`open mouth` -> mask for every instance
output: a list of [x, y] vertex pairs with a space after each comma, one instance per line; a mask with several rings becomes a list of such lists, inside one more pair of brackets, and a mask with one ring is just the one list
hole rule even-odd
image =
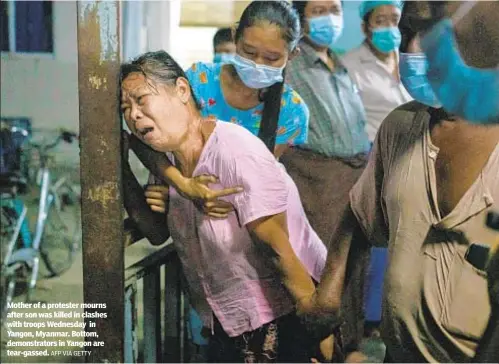
[[154, 130], [154, 128], [152, 127], [147, 127], [145, 128], [141, 128], [137, 130], [138, 132], [143, 138], [148, 134]]

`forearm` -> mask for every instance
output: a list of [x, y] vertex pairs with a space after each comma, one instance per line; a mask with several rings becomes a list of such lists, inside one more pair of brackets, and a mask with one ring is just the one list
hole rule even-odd
[[310, 335], [316, 335], [320, 338], [325, 337], [331, 333], [334, 328], [342, 324], [343, 320], [341, 313], [342, 298], [345, 284], [347, 265], [350, 248], [353, 241], [353, 235], [354, 227], [352, 219], [356, 221], [349, 207], [344, 213], [343, 219], [332, 243], [328, 250], [328, 254], [326, 264], [319, 283], [312, 295], [302, 301], [298, 308], [298, 314], [307, 328]]
[[135, 135], [131, 135], [129, 141], [130, 147], [144, 166], [154, 175], [173, 187], [179, 192], [183, 192], [186, 181], [186, 178], [181, 173], [170, 161], [164, 153], [158, 152], [149, 147], [140, 141]]
[[282, 282], [296, 302], [300, 301], [314, 293], [315, 287], [312, 279], [301, 262], [292, 249], [287, 230], [286, 218], [285, 214], [279, 214], [274, 216], [263, 218], [248, 224], [248, 228], [255, 240], [264, 245], [269, 252], [269, 255], [280, 273]]
[[165, 214], [152, 211], [146, 201], [144, 196], [144, 192], [130, 168], [128, 164], [125, 164], [123, 168], [123, 188], [125, 209], [130, 217], [135, 223], [144, 236], [154, 245], [159, 245], [165, 242], [170, 237]]
[[351, 209], [349, 207], [344, 210], [341, 223], [334, 235], [335, 239], [329, 248], [325, 267], [318, 285], [314, 293], [305, 301], [300, 309], [300, 313], [310, 322], [321, 321], [321, 318], [328, 317], [331, 322], [337, 322], [339, 317], [345, 281], [348, 258], [353, 239], [353, 233], [357, 228], [360, 229]]
[[336, 312], [340, 309], [343, 290], [345, 281], [348, 258], [351, 246], [353, 242], [353, 237], [355, 229], [361, 230], [354, 215], [349, 206], [345, 210], [339, 228], [334, 235], [334, 239], [329, 248], [325, 267], [319, 284], [315, 293], [315, 300], [318, 308], [332, 313]]
[[295, 302], [299, 303], [299, 302], [313, 294], [315, 287], [312, 279], [301, 262], [292, 250], [291, 252], [279, 255], [275, 259], [276, 265], [281, 275], [282, 282], [293, 298]]

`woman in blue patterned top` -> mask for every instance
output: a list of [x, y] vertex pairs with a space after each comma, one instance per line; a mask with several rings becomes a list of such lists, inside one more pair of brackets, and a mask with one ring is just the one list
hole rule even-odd
[[226, 64], [196, 63], [187, 72], [187, 76], [200, 105], [204, 116], [212, 115], [221, 120], [239, 124], [255, 134], [259, 135], [262, 117], [267, 112], [271, 118], [278, 118], [275, 153], [276, 157], [280, 156], [288, 145], [302, 144], [307, 141], [309, 110], [299, 95], [289, 86], [283, 84], [286, 64], [295, 54], [301, 30], [298, 15], [286, 1], [266, 2], [255, 1], [248, 6], [243, 13], [235, 33], [236, 52], [235, 57]]
[[[257, 136], [259, 133], [263, 111], [266, 103], [261, 101], [262, 90], [249, 87], [238, 74], [238, 62], [248, 62], [240, 56], [227, 64], [195, 63], [186, 73], [199, 103], [204, 116], [214, 116], [222, 120], [241, 125]], [[307, 139], [308, 115], [308, 108], [299, 95], [288, 85], [283, 86], [276, 139], [275, 156], [279, 157], [287, 146], [292, 145], [304, 144]]]
[[[309, 113], [308, 108], [299, 95], [284, 83], [286, 63], [297, 53], [296, 47], [301, 34], [300, 21], [297, 13], [287, 1], [272, 1], [266, 2], [254, 1], [245, 9], [235, 32], [236, 54], [229, 64], [195, 63], [187, 73], [195, 97], [202, 108], [202, 116], [213, 116], [220, 120], [239, 124], [258, 136], [262, 124], [268, 125], [277, 120], [274, 154], [278, 159], [288, 146], [307, 142]], [[179, 192], [190, 199], [204, 202], [205, 212], [214, 217], [224, 217], [232, 209], [215, 198], [228, 194], [240, 192], [236, 187], [220, 191], [214, 191], [208, 188], [207, 183], [216, 183], [216, 177], [186, 178], [160, 153], [154, 153], [133, 136], [130, 141], [144, 162], [150, 161], [149, 168], [151, 172], [173, 186]], [[152, 131], [144, 130], [146, 134]], [[273, 145], [265, 140], [267, 145]]]

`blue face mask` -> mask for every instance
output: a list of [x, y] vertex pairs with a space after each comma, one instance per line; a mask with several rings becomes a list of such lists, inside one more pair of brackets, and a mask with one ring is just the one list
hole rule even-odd
[[242, 81], [247, 87], [255, 89], [260, 89], [269, 87], [276, 83], [284, 81], [282, 75], [284, 67], [279, 68], [257, 64], [252, 61], [242, 57], [237, 54], [229, 61], [234, 66], [238, 75]]
[[[499, 67], [495, 69], [479, 69], [468, 66], [463, 60], [458, 50], [453, 27], [453, 20], [445, 18], [435, 25], [421, 40], [421, 45], [428, 59], [428, 79], [437, 97], [445, 110], [461, 117], [470, 122], [485, 123], [499, 123]], [[457, 14], [464, 16], [474, 4], [464, 3], [467, 7], [465, 14], [458, 10]], [[454, 22], [459, 21], [454, 15]]]
[[401, 34], [398, 27], [387, 27], [383, 28], [379, 28], [372, 30], [372, 43], [380, 52], [384, 53], [388, 53], [396, 50], [399, 48], [401, 41]]
[[437, 108], [441, 106], [427, 79], [427, 71], [428, 67], [426, 57], [423, 53], [400, 53], [399, 65], [399, 69], [402, 83], [410, 95], [411, 97], [425, 105]]
[[310, 18], [307, 19], [309, 26], [309, 30], [308, 37], [316, 44], [320, 46], [330, 46], [336, 42], [341, 35], [343, 30], [343, 19], [342, 15], [335, 15], [331, 14], [328, 15]]
[[230, 61], [234, 56], [233, 54], [229, 53], [215, 53], [213, 63], [229, 63]]

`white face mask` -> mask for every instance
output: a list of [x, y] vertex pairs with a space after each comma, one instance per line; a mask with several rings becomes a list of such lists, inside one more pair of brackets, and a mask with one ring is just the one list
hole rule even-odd
[[258, 89], [266, 88], [284, 80], [282, 75], [285, 65], [280, 68], [257, 64], [254, 62], [236, 54], [229, 62], [235, 67], [238, 75], [244, 84], [249, 88]]

